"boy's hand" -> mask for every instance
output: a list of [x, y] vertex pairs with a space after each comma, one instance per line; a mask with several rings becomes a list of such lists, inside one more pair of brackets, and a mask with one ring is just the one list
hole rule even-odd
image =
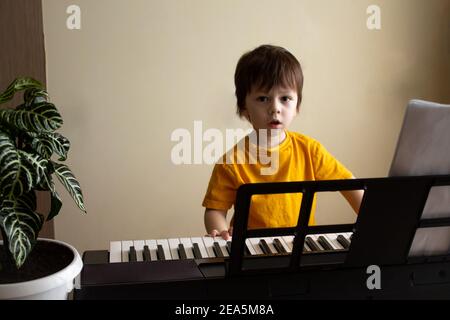
[[228, 230], [224, 230], [220, 232], [219, 231], [215, 229], [211, 231], [208, 235], [214, 237], [219, 236], [223, 238], [225, 240], [231, 240], [232, 232], [232, 227]]

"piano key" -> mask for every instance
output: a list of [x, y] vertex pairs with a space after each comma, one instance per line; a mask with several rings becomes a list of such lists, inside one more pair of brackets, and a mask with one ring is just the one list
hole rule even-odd
[[157, 241], [156, 239], [157, 245], [161, 245], [164, 253], [165, 260], [172, 260], [171, 253], [168, 241], [167, 239], [158, 239]]
[[164, 249], [162, 245], [161, 244], [157, 244], [157, 257], [158, 261], [162, 261], [166, 260]]
[[131, 262], [136, 262], [137, 260], [135, 247], [134, 246], [130, 246], [128, 254], [129, 260]]
[[[201, 255], [200, 259], [201, 258], [207, 258], [209, 257], [208, 252], [207, 252], [203, 242], [202, 238], [198, 237], [194, 237], [190, 239], [193, 244], [195, 250], [195, 247], [198, 247], [199, 252]], [[195, 245], [196, 244], [198, 245]]]
[[197, 259], [201, 259], [202, 257], [201, 250], [200, 252], [199, 244], [197, 243], [193, 243], [193, 248], [194, 258]]
[[273, 254], [279, 254], [278, 250], [277, 249], [274, 245], [273, 240], [274, 242], [274, 238], [272, 237], [266, 237], [264, 238], [266, 242], [269, 247], [269, 248]]
[[256, 252], [254, 247], [252, 243], [248, 237], [245, 241], [246, 246], [246, 250], [248, 250], [249, 255], [257, 255], [257, 252]]
[[180, 238], [180, 243], [183, 244], [185, 252], [186, 252], [186, 258], [189, 259], [194, 259], [193, 245], [190, 238]]
[[[290, 253], [292, 252], [294, 236], [284, 236], [280, 238], [286, 243], [286, 244], [288, 248], [287, 252]], [[305, 241], [303, 252], [310, 252], [312, 251]]]
[[229, 254], [231, 254], [231, 241], [227, 241], [226, 245], [228, 253]]
[[209, 258], [213, 258], [216, 257], [216, 256], [213, 249], [213, 241], [214, 243], [213, 237], [207, 236], [206, 237], [202, 237], [202, 240], [206, 250]]
[[[278, 254], [278, 251], [273, 244], [273, 237], [264, 237], [260, 239], [260, 246], [264, 246], [266, 248], [262, 251], [266, 250], [268, 253], [266, 254]], [[262, 243], [261, 240], [264, 240]]]
[[122, 262], [122, 250], [121, 241], [111, 241], [110, 243], [109, 258], [109, 262], [111, 263], [115, 263]]
[[324, 250], [323, 249], [315, 240], [312, 235], [305, 237], [305, 241], [311, 250], [315, 252], [320, 251]]
[[218, 242], [216, 241], [214, 241], [213, 244], [213, 250], [215, 254], [216, 257], [224, 257], [224, 255], [222, 251]]
[[259, 245], [260, 238], [249, 238], [250, 242], [253, 246], [253, 248], [255, 252], [256, 255], [260, 255], [264, 254]]
[[283, 245], [280, 239], [281, 238], [274, 238], [273, 242], [275, 247], [279, 253], [283, 254], [288, 252], [286, 248], [285, 249], [285, 245]]
[[156, 240], [145, 240], [145, 245], [149, 246], [147, 247], [149, 248], [151, 261], [156, 261], [158, 260], [157, 253], [157, 245]]
[[[227, 249], [227, 241], [220, 237], [215, 237], [217, 243], [218, 241], [221, 250], [224, 257], [229, 257], [229, 253]], [[230, 243], [231, 245], [231, 240]]]
[[293, 244], [293, 242], [294, 236], [282, 236], [281, 239], [285, 242], [288, 247], [288, 252], [292, 252]]
[[324, 236], [328, 239], [330, 243], [333, 247], [334, 250], [343, 250], [344, 248], [337, 240], [337, 236], [340, 235], [336, 233], [334, 234], [325, 234]]
[[148, 245], [144, 245], [143, 252], [143, 261], [151, 261], [152, 259], [151, 260], [151, 255]]
[[129, 254], [130, 248], [133, 244], [133, 241], [122, 241], [122, 262], [129, 262]]
[[172, 238], [168, 239], [168, 242], [170, 253], [172, 260], [179, 260], [178, 247], [179, 243], [180, 243], [178, 238]]
[[181, 243], [179, 243], [178, 246], [178, 250], [179, 258], [183, 260], [187, 259], [187, 255], [183, 244]]
[[346, 249], [348, 249], [350, 245], [350, 242], [349, 241], [344, 235], [340, 234], [337, 237], [337, 242], [338, 240], [340, 244]]
[[136, 261], [143, 261], [143, 248], [145, 244], [144, 240], [136, 240], [132, 242], [134, 243], [133, 244], [136, 252]]
[[321, 235], [317, 237], [317, 240], [322, 247], [326, 250], [334, 250], [333, 246], [329, 243], [328, 239], [322, 235]]
[[260, 239], [258, 244], [262, 251], [265, 255], [271, 255], [272, 253], [265, 239]]

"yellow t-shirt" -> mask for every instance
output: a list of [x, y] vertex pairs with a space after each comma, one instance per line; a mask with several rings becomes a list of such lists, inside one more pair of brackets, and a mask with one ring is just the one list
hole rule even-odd
[[[277, 182], [348, 179], [352, 177], [352, 173], [347, 169], [336, 159], [317, 141], [300, 133], [286, 131], [286, 138], [277, 146], [268, 150], [262, 161], [265, 165], [251, 156], [257, 154], [248, 142], [248, 136], [244, 149], [246, 153], [239, 153], [236, 145], [229, 153], [234, 150], [234, 157], [224, 155], [221, 160], [215, 164], [202, 206], [207, 208], [221, 210], [229, 210], [235, 202], [236, 192], [239, 186], [246, 183]], [[253, 195], [251, 201], [248, 225], [248, 229], [284, 227], [292, 227], [297, 224], [302, 196], [301, 192], [288, 194]], [[260, 174], [271, 166], [276, 167], [273, 162], [268, 161], [274, 152], [278, 152], [278, 169], [272, 174]], [[314, 225], [315, 198], [308, 225]]]

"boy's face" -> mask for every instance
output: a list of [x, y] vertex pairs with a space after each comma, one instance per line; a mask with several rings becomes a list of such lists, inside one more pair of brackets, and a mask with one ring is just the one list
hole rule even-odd
[[250, 93], [246, 95], [245, 105], [245, 109], [242, 113], [253, 126], [256, 131], [260, 129], [267, 129], [269, 134], [272, 129], [287, 129], [297, 114], [297, 109], [296, 109], [298, 97], [296, 90], [290, 88], [274, 87], [268, 91], [264, 89], [253, 87]]

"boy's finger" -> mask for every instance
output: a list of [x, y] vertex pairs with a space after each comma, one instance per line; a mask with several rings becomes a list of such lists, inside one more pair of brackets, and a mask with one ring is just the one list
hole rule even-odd
[[230, 239], [230, 235], [228, 231], [227, 230], [223, 230], [225, 231], [222, 231], [220, 235], [224, 240], [228, 240]]
[[213, 230], [208, 234], [206, 236], [214, 237], [220, 235], [220, 232], [219, 234], [218, 230], [215, 229]]

